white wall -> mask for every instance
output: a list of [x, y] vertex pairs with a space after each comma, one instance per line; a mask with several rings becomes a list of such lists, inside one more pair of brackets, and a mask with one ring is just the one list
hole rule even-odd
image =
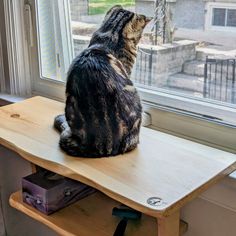
[[235, 225], [236, 219], [236, 180], [231, 178], [227, 177], [218, 184], [214, 186], [207, 191], [198, 198], [186, 205], [182, 211], [181, 218], [186, 221], [189, 225], [189, 229], [185, 236], [236, 236], [236, 229]]

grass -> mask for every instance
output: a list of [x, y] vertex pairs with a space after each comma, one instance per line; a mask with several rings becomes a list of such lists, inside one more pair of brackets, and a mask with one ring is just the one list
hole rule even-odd
[[89, 15], [103, 14], [107, 12], [112, 6], [117, 5], [121, 5], [125, 7], [134, 6], [135, 2], [135, 0], [89, 0]]

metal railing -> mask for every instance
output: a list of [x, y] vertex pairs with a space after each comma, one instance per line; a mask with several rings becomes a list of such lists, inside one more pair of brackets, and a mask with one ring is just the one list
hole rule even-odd
[[204, 69], [204, 84], [203, 97], [213, 99], [226, 102], [236, 103], [236, 87], [235, 83], [236, 63], [236, 59], [216, 59], [208, 58], [207, 56]]
[[146, 50], [144, 49], [138, 48], [138, 52], [136, 60], [135, 71], [134, 78], [133, 78], [136, 83], [146, 85], [152, 86], [152, 75], [153, 57], [153, 50], [151, 49]]

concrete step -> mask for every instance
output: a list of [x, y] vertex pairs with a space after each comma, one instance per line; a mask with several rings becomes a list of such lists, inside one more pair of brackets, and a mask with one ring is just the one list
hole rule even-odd
[[190, 75], [197, 76], [204, 76], [204, 62], [202, 61], [196, 60], [192, 60], [194, 61], [191, 61], [184, 63], [183, 68], [183, 73]]
[[[217, 63], [217, 66], [215, 63], [211, 64], [208, 65], [208, 74], [211, 71], [212, 76], [217, 76], [217, 78], [221, 78], [221, 73], [223, 78], [227, 77], [232, 80], [233, 76], [233, 66], [232, 64], [228, 64], [228, 67], [225, 61], [224, 63], [220, 64], [221, 63]], [[193, 60], [193, 61], [186, 62], [183, 66], [183, 73], [190, 75], [197, 76], [204, 76], [204, 72], [205, 62], [197, 60]]]
[[167, 81], [167, 87], [172, 88], [180, 89], [183, 91], [189, 91], [203, 93], [204, 83], [204, 77], [198, 76], [194, 76], [182, 73], [178, 73], [170, 76], [169, 77]]
[[205, 61], [207, 56], [211, 58], [227, 59], [231, 59], [236, 57], [236, 50], [222, 50], [211, 48], [198, 47], [196, 50], [196, 59], [198, 60]]
[[[178, 73], [168, 77], [167, 83], [164, 88], [170, 90], [183, 93], [183, 94], [196, 96], [199, 97], [204, 97], [203, 92], [204, 94], [204, 77], [198, 76], [193, 76], [182, 73]], [[222, 80], [221, 82], [220, 80], [214, 81], [214, 78], [212, 81], [207, 83], [206, 88], [207, 90], [206, 97], [209, 98], [220, 101], [228, 102], [233, 103], [231, 102], [236, 103], [236, 86], [232, 83], [232, 79], [227, 82]]]

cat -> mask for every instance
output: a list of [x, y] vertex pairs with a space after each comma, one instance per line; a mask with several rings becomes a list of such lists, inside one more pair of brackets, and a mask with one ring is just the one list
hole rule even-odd
[[141, 37], [144, 28], [151, 19], [143, 15], [137, 14], [124, 9], [120, 6], [113, 6], [106, 14], [100, 28], [93, 34], [90, 42], [88, 48], [76, 57], [72, 63], [68, 72], [66, 88], [66, 100], [65, 115], [58, 115], [54, 121], [54, 127], [61, 133], [59, 144], [61, 148], [68, 154], [73, 156], [94, 158], [99, 157], [115, 156], [132, 150], [137, 147], [139, 140], [139, 134], [142, 117], [142, 108], [139, 96], [130, 78], [132, 68], [136, 58], [137, 50], [137, 45]]

